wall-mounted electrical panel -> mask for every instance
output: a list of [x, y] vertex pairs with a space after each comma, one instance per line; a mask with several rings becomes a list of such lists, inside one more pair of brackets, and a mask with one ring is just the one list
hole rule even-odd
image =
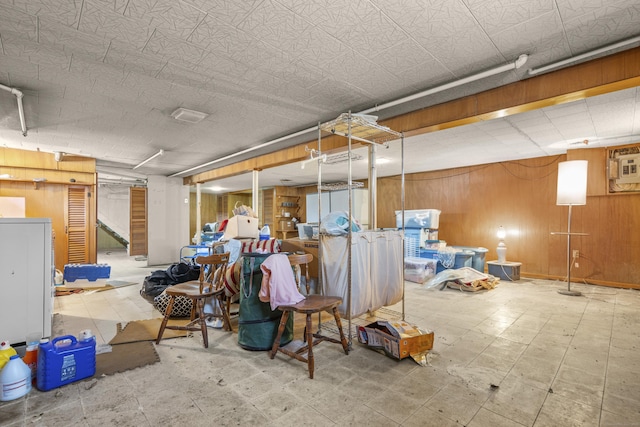
[[640, 154], [630, 154], [626, 155], [620, 155], [617, 159], [618, 167], [618, 171], [616, 179], [616, 184], [623, 184], [640, 183]]

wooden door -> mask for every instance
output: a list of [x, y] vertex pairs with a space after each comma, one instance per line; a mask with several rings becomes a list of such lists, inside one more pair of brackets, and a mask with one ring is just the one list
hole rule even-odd
[[78, 263], [83, 264], [89, 262], [89, 249], [88, 245], [89, 237], [89, 224], [88, 217], [89, 207], [88, 203], [89, 199], [88, 189], [85, 187], [73, 187], [69, 186], [67, 189], [67, 201], [65, 209], [65, 231], [67, 242], [67, 257], [66, 264], [71, 264]]
[[147, 227], [147, 189], [139, 187], [130, 187], [130, 235], [129, 256], [147, 255], [148, 250]]

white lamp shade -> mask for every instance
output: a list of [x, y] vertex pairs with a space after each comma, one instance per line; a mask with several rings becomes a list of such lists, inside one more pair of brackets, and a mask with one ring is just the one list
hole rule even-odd
[[562, 162], [558, 164], [557, 199], [556, 205], [586, 205], [587, 173], [588, 161], [584, 160], [575, 160]]

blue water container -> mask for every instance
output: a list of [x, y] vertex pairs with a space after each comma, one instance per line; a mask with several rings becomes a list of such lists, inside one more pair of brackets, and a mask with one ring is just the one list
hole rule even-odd
[[37, 371], [37, 388], [42, 391], [47, 391], [94, 375], [96, 371], [96, 341], [94, 336], [79, 341], [73, 335], [66, 335], [55, 338], [50, 342], [39, 344]]

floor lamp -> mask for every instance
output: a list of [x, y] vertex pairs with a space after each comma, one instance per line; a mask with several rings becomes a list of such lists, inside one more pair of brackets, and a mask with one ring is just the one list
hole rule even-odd
[[580, 296], [581, 292], [571, 290], [571, 239], [572, 235], [587, 235], [584, 233], [572, 233], [571, 228], [571, 222], [572, 206], [577, 205], [586, 205], [587, 171], [588, 161], [585, 160], [564, 161], [558, 164], [557, 199], [556, 204], [561, 206], [568, 205], [568, 221], [567, 232], [558, 232], [552, 234], [566, 234], [567, 238], [567, 290], [559, 290], [558, 293], [573, 296]]

